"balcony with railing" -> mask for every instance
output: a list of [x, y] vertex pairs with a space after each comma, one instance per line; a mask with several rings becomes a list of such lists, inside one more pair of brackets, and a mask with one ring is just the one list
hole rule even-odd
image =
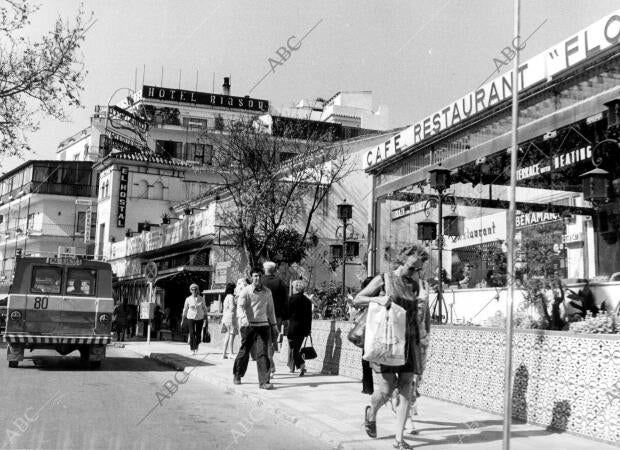
[[139, 235], [131, 237], [127, 237], [122, 241], [110, 244], [109, 257], [110, 260], [122, 258], [154, 250], [162, 249], [182, 242], [215, 234], [215, 208], [212, 204], [208, 209], [192, 215], [187, 215], [183, 219], [168, 225], [163, 225], [150, 231], [144, 231]]

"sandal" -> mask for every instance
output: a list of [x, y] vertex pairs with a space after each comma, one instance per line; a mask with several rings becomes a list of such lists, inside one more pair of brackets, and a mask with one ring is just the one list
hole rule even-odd
[[371, 408], [371, 406], [367, 406], [365, 410], [364, 424], [365, 430], [369, 437], [373, 438], [373, 439], [377, 437], [376, 422], [376, 421], [377, 420], [373, 421], [368, 420], [368, 414]]
[[400, 450], [408, 450], [413, 449], [413, 446], [412, 446], [406, 442], [407, 441], [401, 440], [402, 441], [395, 440], [393, 444], [393, 447]]

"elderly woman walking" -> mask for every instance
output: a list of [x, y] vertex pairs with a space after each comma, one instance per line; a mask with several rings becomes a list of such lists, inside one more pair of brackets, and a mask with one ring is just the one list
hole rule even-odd
[[225, 291], [225, 296], [223, 304], [222, 327], [221, 331], [225, 334], [223, 349], [223, 360], [228, 358], [227, 352], [230, 344], [230, 355], [234, 356], [233, 346], [235, 337], [238, 332], [238, 327], [236, 309], [237, 302], [234, 295], [236, 286], [232, 283], [227, 283]]
[[201, 334], [203, 325], [206, 326], [207, 315], [208, 311], [204, 298], [199, 295], [199, 286], [195, 283], [190, 286], [190, 291], [191, 295], [186, 298], [181, 320], [181, 328], [185, 320], [188, 320], [190, 338], [189, 342], [191, 351], [193, 355], [197, 354], [198, 349], [201, 338]]
[[310, 335], [311, 331], [312, 315], [312, 304], [309, 298], [304, 295], [305, 283], [300, 280], [293, 281], [293, 294], [290, 298], [288, 307], [289, 313], [289, 323], [287, 336], [292, 354], [292, 364], [290, 368], [293, 373], [296, 367], [301, 370], [299, 376], [304, 376], [306, 371], [304, 359], [300, 356], [300, 349], [305, 338]]
[[[372, 363], [373, 369], [377, 374], [377, 386], [371, 398], [371, 405], [366, 407], [364, 418], [365, 429], [368, 435], [373, 438], [377, 438], [376, 420], [377, 412], [391, 397], [394, 390], [398, 389], [399, 400], [397, 410], [394, 448], [401, 449], [408, 449], [413, 448], [403, 440], [403, 433], [409, 411], [412, 385], [415, 376], [421, 373], [420, 334], [418, 320], [418, 304], [419, 284], [414, 278], [416, 273], [422, 270], [425, 263], [428, 259], [428, 253], [421, 247], [414, 245], [402, 248], [397, 258], [398, 267], [394, 270], [375, 277], [365, 288], [360, 291], [354, 300], [355, 306], [367, 306], [371, 301], [387, 308], [393, 303], [406, 310], [406, 327], [405, 364], [401, 366], [388, 366]], [[388, 294], [379, 296], [382, 290]]]

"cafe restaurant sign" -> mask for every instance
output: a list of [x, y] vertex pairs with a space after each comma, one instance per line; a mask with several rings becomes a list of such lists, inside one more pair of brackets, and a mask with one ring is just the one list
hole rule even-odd
[[238, 97], [226, 95], [166, 88], [144, 85], [141, 96], [145, 99], [150, 99], [198, 105], [212, 106], [219, 107], [261, 112], [267, 112], [269, 108], [269, 102], [266, 100], [256, 99], [248, 97]]
[[[503, 75], [499, 76], [431, 115], [405, 129], [385, 142], [362, 153], [363, 168], [368, 169], [399, 154], [404, 150], [425, 140], [511, 97], [514, 82], [513, 70]], [[594, 57], [609, 47], [620, 42], [620, 9], [578, 32], [572, 36], [528, 60], [519, 66], [516, 78], [519, 91], [544, 81], [549, 81], [558, 74], [587, 59]]]
[[464, 232], [453, 242], [449, 239], [446, 240], [447, 248], [452, 249], [502, 240], [506, 240], [507, 228], [507, 217], [506, 210], [498, 213], [476, 218], [464, 219]]

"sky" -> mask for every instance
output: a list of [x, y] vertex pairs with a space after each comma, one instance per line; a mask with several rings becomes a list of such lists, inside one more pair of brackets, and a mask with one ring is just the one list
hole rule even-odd
[[[102, 1], [46, 0], [28, 28], [33, 39], [49, 30], [57, 17], [69, 18], [75, 15], [81, 2], [96, 21], [88, 32], [81, 50], [88, 73], [81, 97], [85, 108], [70, 110], [68, 123], [43, 117], [40, 130], [27, 136], [34, 150], [24, 159], [56, 159], [56, 148], [61, 141], [87, 126], [95, 105], [105, 105], [118, 88], [134, 88], [143, 84], [162, 85], [169, 87], [193, 90], [212, 92], [221, 93], [223, 76], [231, 76], [231, 95], [245, 95], [268, 100], [275, 107], [294, 105], [299, 99], [329, 98], [339, 91], [368, 90], [373, 92], [374, 108], [384, 104], [389, 110], [389, 127], [394, 128], [410, 124], [438, 110], [481, 85], [495, 70], [494, 58], [502, 58], [501, 50], [513, 40], [513, 0], [409, 0], [270, 1], [200, 0], [186, 1], [160, 0]], [[564, 39], [618, 8], [618, 0], [521, 0], [521, 35], [526, 36], [533, 32], [521, 54], [522, 62]], [[24, 160], [0, 159], [0, 173], [20, 165]], [[298, 48], [284, 59], [275, 52], [281, 47], [287, 47], [287, 42]], [[112, 98], [113, 103], [122, 100], [123, 91]], [[270, 63], [270, 57], [282, 64]]]

